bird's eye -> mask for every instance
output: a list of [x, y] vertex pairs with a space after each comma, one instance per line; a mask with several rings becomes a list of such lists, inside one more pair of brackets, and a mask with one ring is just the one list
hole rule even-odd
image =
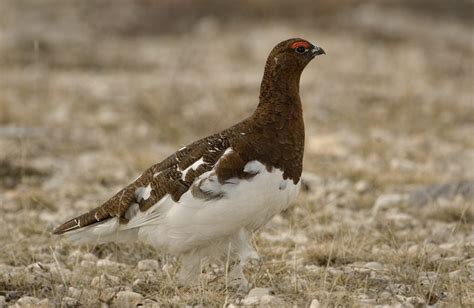
[[302, 54], [306, 52], [307, 50], [305, 47], [301, 46], [299, 46], [299, 47], [295, 49], [297, 53], [298, 53]]

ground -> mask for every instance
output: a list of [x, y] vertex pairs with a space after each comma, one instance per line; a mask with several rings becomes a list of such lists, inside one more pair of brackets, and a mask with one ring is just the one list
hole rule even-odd
[[[27, 1], [3, 1], [1, 5], [0, 60], [0, 228], [0, 304], [84, 306], [143, 304], [216, 306], [265, 303], [300, 307], [385, 305], [402, 306], [474, 306], [474, 131], [472, 19], [397, 6], [367, 2], [347, 9], [330, 9], [331, 17], [305, 23], [282, 18], [226, 22], [211, 16], [196, 19], [188, 30], [136, 36], [105, 27], [87, 24], [58, 5], [57, 11], [38, 10]], [[252, 112], [258, 101], [259, 83], [267, 54], [277, 42], [296, 35], [322, 46], [328, 54], [313, 61], [303, 73], [300, 89], [306, 126], [306, 143], [302, 192], [292, 208], [275, 217], [255, 237], [255, 246], [263, 260], [247, 267], [246, 274], [254, 287], [272, 288], [268, 295], [240, 294], [225, 288], [225, 270], [211, 266], [205, 269], [199, 289], [178, 288], [174, 277], [179, 262], [144, 244], [76, 246], [50, 233], [54, 227], [70, 217], [96, 207], [150, 166], [189, 142], [232, 125]]]

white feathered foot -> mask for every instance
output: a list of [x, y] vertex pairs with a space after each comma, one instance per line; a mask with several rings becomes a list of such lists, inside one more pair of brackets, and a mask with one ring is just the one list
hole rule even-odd
[[216, 242], [203, 249], [195, 250], [181, 255], [181, 266], [178, 272], [177, 277], [179, 285], [187, 287], [197, 287], [200, 283], [200, 276], [204, 262], [217, 262], [224, 266], [226, 278], [225, 287], [229, 287], [233, 289], [237, 289], [239, 293], [244, 293], [248, 292], [250, 285], [245, 276], [243, 270], [245, 265], [250, 261], [255, 262], [259, 260], [259, 256], [251, 244], [251, 233], [244, 229], [242, 229], [236, 234]]

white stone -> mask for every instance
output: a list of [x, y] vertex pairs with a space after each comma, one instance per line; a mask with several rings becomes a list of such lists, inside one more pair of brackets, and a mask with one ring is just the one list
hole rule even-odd
[[245, 297], [247, 298], [243, 299], [241, 303], [245, 306], [251, 306], [258, 305], [259, 303], [259, 298], [257, 297]]
[[384, 269], [383, 265], [377, 262], [369, 262], [365, 264], [364, 267], [372, 270], [378, 271], [382, 271]]
[[281, 299], [276, 296], [270, 295], [264, 295], [260, 298], [259, 303], [261, 305], [268, 305], [272, 307], [281, 307], [285, 306], [285, 303]]
[[162, 270], [166, 273], [172, 273], [174, 269], [174, 266], [171, 264], [167, 263], [162, 266]]
[[457, 256], [450, 256], [452, 257], [448, 257], [444, 258], [444, 261], [448, 262], [452, 262], [456, 263], [457, 262], [461, 262], [464, 258], [465, 257]]
[[69, 287], [68, 289], [68, 293], [67, 293], [69, 297], [77, 299], [81, 297], [83, 292], [82, 291], [78, 289], [73, 287]]
[[39, 302], [41, 300], [35, 297], [25, 296], [23, 297], [22, 297], [17, 301], [17, 305], [22, 306], [34, 306], [38, 304]]
[[142, 299], [143, 301], [143, 296], [140, 294], [135, 292], [129, 291], [121, 291], [117, 293], [115, 297], [114, 302], [117, 307], [135, 307], [139, 304], [141, 304]]
[[383, 195], [380, 195], [376, 200], [374, 204], [373, 211], [375, 213], [380, 210], [386, 209], [393, 206], [398, 205], [407, 201], [409, 197], [408, 195], [404, 194], [387, 194]]
[[313, 299], [310, 304], [309, 308], [319, 308], [321, 307], [320, 303], [317, 299]]
[[160, 269], [159, 264], [157, 260], [150, 259], [148, 260], [142, 260], [138, 262], [137, 267], [139, 271], [159, 271]]
[[96, 266], [96, 262], [92, 261], [85, 260], [81, 261], [80, 266], [86, 268], [94, 268]]
[[338, 269], [334, 268], [328, 268], [327, 270], [329, 274], [333, 275], [334, 276], [339, 276], [343, 274], [344, 273], [343, 270]]
[[367, 182], [363, 181], [359, 181], [355, 184], [355, 188], [357, 192], [361, 193], [366, 192], [369, 188], [369, 184]]
[[264, 295], [274, 295], [274, 293], [272, 289], [268, 288], [255, 288], [251, 290], [250, 290], [247, 296], [248, 297], [260, 297]]
[[95, 288], [99, 288], [102, 289], [106, 287], [113, 286], [120, 284], [120, 278], [116, 276], [106, 274], [102, 274], [99, 276], [97, 276], [92, 279], [91, 283], [91, 287]]
[[276, 305], [278, 306], [284, 304], [283, 301], [275, 296], [273, 290], [269, 288], [254, 288], [248, 293], [247, 297], [242, 300], [242, 304], [245, 305], [251, 306], [252, 305], [258, 305], [258, 304], [275, 306]]
[[100, 259], [102, 260], [98, 260], [96, 264], [97, 264], [97, 267], [109, 267], [120, 268], [124, 268], [127, 266], [124, 264], [112, 261], [108, 259]]
[[384, 300], [386, 300], [392, 297], [392, 294], [391, 293], [387, 291], [383, 291], [380, 295], [380, 298]]
[[65, 297], [63, 298], [62, 299], [62, 306], [65, 307], [74, 307], [78, 306], [79, 303], [77, 299], [70, 297]]
[[448, 274], [449, 278], [449, 279], [454, 280], [458, 280], [462, 275], [462, 274], [461, 270], [457, 270], [453, 271]]
[[82, 257], [83, 260], [92, 261], [96, 262], [98, 259], [99, 258], [95, 255], [91, 253], [85, 253]]

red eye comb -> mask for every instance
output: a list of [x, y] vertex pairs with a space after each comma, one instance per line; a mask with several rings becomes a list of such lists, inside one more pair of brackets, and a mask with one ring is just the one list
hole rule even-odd
[[307, 49], [311, 48], [310, 47], [310, 44], [308, 42], [304, 41], [298, 41], [294, 43], [291, 46], [292, 49], [295, 49], [302, 46], [303, 47]]

